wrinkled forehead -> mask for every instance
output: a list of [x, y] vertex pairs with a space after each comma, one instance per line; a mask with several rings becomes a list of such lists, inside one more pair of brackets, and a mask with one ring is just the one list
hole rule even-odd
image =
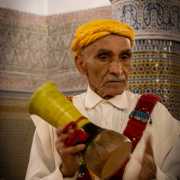
[[119, 52], [124, 50], [131, 49], [131, 40], [126, 37], [113, 34], [110, 34], [95, 41], [87, 46], [81, 50], [81, 54], [87, 54], [87, 55], [95, 53], [102, 49], [111, 51], [115, 52]]

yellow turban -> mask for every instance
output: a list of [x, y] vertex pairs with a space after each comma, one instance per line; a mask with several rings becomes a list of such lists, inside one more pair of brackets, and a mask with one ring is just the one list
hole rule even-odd
[[124, 23], [117, 20], [109, 19], [97, 19], [99, 20], [94, 20], [87, 23], [83, 24], [77, 28], [76, 33], [75, 31], [75, 36], [72, 42], [71, 46], [72, 50], [75, 54], [75, 56], [79, 54], [80, 50], [87, 46], [94, 41], [103, 37], [110, 34], [115, 34], [129, 38], [131, 42], [132, 46], [133, 46], [135, 35], [135, 33], [132, 27], [127, 24]]

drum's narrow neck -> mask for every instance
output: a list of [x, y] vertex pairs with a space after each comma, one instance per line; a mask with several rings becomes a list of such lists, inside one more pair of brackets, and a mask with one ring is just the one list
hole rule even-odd
[[97, 135], [98, 134], [104, 130], [104, 129], [101, 128], [97, 126], [90, 122], [86, 124], [82, 127], [89, 136], [87, 143], [87, 144], [91, 142]]

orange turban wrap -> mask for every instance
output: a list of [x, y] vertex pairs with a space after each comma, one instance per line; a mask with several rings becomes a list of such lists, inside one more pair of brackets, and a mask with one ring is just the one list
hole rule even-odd
[[94, 20], [81, 25], [77, 29], [71, 45], [72, 50], [75, 54], [76, 57], [82, 49], [98, 39], [99, 39], [110, 34], [117, 34], [117, 35], [126, 37], [130, 39], [132, 46], [133, 46], [135, 35], [134, 29], [130, 26], [129, 25], [124, 23], [117, 20], [109, 19], [97, 19], [99, 20]]

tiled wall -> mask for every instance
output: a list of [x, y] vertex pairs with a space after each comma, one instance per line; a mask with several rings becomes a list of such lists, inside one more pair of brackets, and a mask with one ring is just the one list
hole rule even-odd
[[[86, 81], [78, 73], [74, 66], [73, 58], [70, 51], [70, 44], [74, 30], [77, 26], [85, 21], [96, 18], [108, 18], [112, 17], [112, 11], [111, 6], [104, 7], [69, 13], [46, 16], [42, 16], [20, 12], [12, 10], [0, 8], [0, 144], [3, 145], [0, 149], [0, 179], [3, 178], [6, 180], [23, 180], [25, 174], [31, 142], [34, 127], [28, 115], [27, 106], [28, 100], [33, 90], [37, 88], [41, 83], [47, 80], [51, 80], [56, 82], [62, 91], [68, 94], [73, 94], [82, 91], [86, 88]], [[135, 73], [132, 76], [131, 83], [132, 89], [138, 92], [144, 92], [154, 89], [156, 93], [162, 95], [166, 104], [171, 108], [174, 102], [179, 103], [179, 85], [169, 90], [164, 83], [156, 83], [152, 84], [147, 77], [150, 78], [152, 73], [156, 76], [160, 69], [165, 75], [167, 72], [176, 73], [175, 80], [179, 80], [179, 60], [179, 53], [176, 54], [158, 51], [158, 56], [155, 55], [155, 52], [150, 53], [152, 46], [149, 46], [149, 41], [140, 39], [136, 42], [137, 48], [135, 49], [134, 62]], [[143, 84], [143, 78], [149, 81]], [[164, 99], [166, 95], [168, 95], [168, 99]], [[156, 57], [150, 62], [154, 55]], [[175, 47], [180, 47], [176, 43]], [[162, 85], [158, 90], [159, 84]], [[156, 66], [159, 66], [158, 71]], [[146, 49], [141, 49], [146, 47]]]
[[173, 116], [180, 120], [180, 75], [180, 6], [180, 1], [174, 0], [165, 1], [163, 0], [151, 0], [153, 1], [146, 0], [140, 1], [142, 0], [133, 1], [135, 0], [123, 0], [125, 1], [115, 0], [112, 5], [113, 18], [115, 18], [125, 22], [133, 26], [136, 31], [136, 37], [134, 51], [134, 55], [133, 62], [134, 72], [131, 77], [130, 82], [130, 86], [133, 91], [139, 93], [155, 93], [161, 97], [162, 101], [170, 111]]

